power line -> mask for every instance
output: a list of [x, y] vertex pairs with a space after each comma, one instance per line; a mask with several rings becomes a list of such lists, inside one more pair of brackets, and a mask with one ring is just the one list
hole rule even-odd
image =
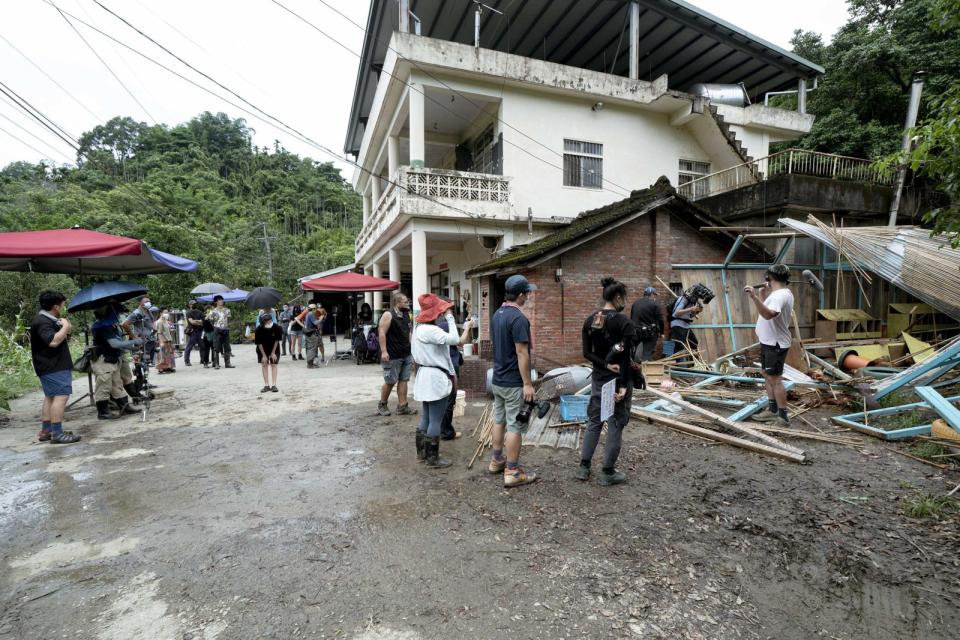
[[102, 118], [99, 117], [77, 98], [22, 51], [0, 33], [0, 38], [9, 46], [13, 49], [25, 59], [42, 74], [89, 114], [98, 121], [102, 121]]
[[[473, 101], [469, 97], [445, 82], [420, 65], [416, 61], [406, 57], [390, 45], [387, 40], [386, 48], [448, 90], [456, 94], [478, 110], [482, 110], [482, 106]], [[499, 116], [495, 116], [498, 122], [562, 159], [564, 154], [529, 135], [520, 129], [508, 123]], [[270, 0], [298, 18], [357, 57], [362, 60], [362, 56], [334, 39], [301, 16], [283, 5], [277, 0]], [[365, 35], [369, 35], [364, 27], [335, 7], [324, 0], [316, 0], [361, 30]], [[505, 139], [504, 141], [512, 146], [525, 152], [532, 157], [552, 167], [564, 171], [563, 167], [548, 162], [542, 158], [533, 154], [525, 148]], [[440, 102], [427, 96], [423, 91], [424, 96], [445, 109], [464, 120], [469, 121], [466, 117], [450, 109]], [[608, 179], [601, 178], [603, 182], [607, 183], [629, 194], [631, 190]], [[383, 43], [383, 39], [376, 35], [372, 35], [376, 42]], [[383, 69], [381, 71], [402, 82], [399, 78]], [[622, 197], [625, 193], [617, 193], [611, 189], [604, 189]]]
[[[258, 120], [294, 137], [301, 141], [334, 158], [347, 163], [364, 173], [382, 179], [358, 163], [343, 156], [320, 144], [286, 123], [266, 112], [261, 116], [237, 104], [165, 65], [76, 16], [68, 11], [57, 9], [62, 13], [121, 46], [192, 85]], [[386, 182], [403, 191], [419, 197], [443, 207], [462, 214], [469, 218], [484, 219], [483, 217], [455, 206], [442, 202], [431, 196], [415, 192], [391, 179], [385, 179]], [[187, 66], [198, 73], [201, 73], [188, 64]], [[52, 6], [51, 0], [43, 0]], [[280, 127], [269, 120], [280, 123]], [[252, 104], [248, 100], [242, 100], [248, 104]]]
[[72, 159], [61, 151], [57, 149], [44, 140], [21, 125], [11, 118], [0, 112], [0, 118], [3, 118], [18, 128], [22, 131], [53, 151], [58, 154], [67, 159], [68, 162], [73, 162], [73, 159]]
[[37, 153], [41, 158], [45, 158], [50, 159], [47, 154], [37, 149], [17, 136], [7, 130], [0, 127], [0, 132], [4, 133], [21, 144]]
[[0, 93], [4, 94], [17, 105], [20, 109], [39, 122], [45, 127], [70, 146], [75, 148], [79, 145], [78, 141], [48, 117], [23, 98], [0, 80]]
[[50, 0], [46, 0], [50, 5], [54, 7], [72, 29], [101, 63], [134, 101], [148, 116], [156, 124], [158, 123], [152, 115], [128, 87], [113, 70], [110, 66], [100, 55], [96, 50], [84, 37], [60, 8]]

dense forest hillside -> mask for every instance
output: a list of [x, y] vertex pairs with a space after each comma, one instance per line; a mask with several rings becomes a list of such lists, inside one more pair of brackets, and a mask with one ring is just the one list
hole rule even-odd
[[[322, 163], [290, 153], [277, 144], [272, 148], [258, 148], [252, 145], [251, 131], [243, 121], [208, 112], [177, 126], [152, 126], [119, 116], [81, 136], [76, 166], [55, 166], [17, 162], [0, 170], [0, 230], [34, 230], [75, 226], [143, 239], [156, 248], [199, 261], [197, 274], [150, 276], [146, 280], [158, 304], [182, 305], [196, 282], [217, 281], [242, 289], [267, 284], [269, 278], [264, 233], [270, 238], [275, 286], [292, 295], [296, 278], [353, 261], [353, 241], [361, 222], [361, 202], [332, 163]], [[32, 303], [38, 290], [52, 285], [71, 293], [76, 284], [66, 276], [0, 273], [0, 325], [9, 326], [23, 300]]]

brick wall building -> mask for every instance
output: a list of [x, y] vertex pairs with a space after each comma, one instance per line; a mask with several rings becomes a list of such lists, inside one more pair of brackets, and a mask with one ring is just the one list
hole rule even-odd
[[707, 233], [699, 231], [700, 226], [723, 226], [678, 194], [664, 177], [650, 188], [633, 192], [629, 198], [596, 210], [583, 213], [569, 226], [535, 242], [520, 247], [469, 271], [468, 276], [481, 278], [479, 311], [481, 322], [479, 362], [469, 364], [470, 379], [464, 379], [464, 386], [474, 389], [480, 370], [485, 371], [490, 352], [488, 327], [492, 314], [502, 302], [502, 283], [510, 274], [521, 273], [540, 288], [522, 309], [532, 322], [534, 365], [541, 373], [558, 366], [584, 362], [581, 351], [581, 329], [586, 316], [602, 305], [600, 281], [603, 276], [612, 276], [624, 282], [628, 289], [628, 307], [649, 285], [658, 288], [658, 301], [669, 304], [673, 296], [656, 280], [656, 275], [669, 284], [679, 283], [681, 277], [671, 269], [674, 263], [722, 264], [737, 234]]

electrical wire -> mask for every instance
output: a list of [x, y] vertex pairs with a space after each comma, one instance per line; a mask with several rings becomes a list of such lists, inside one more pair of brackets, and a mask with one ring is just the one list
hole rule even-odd
[[28, 101], [23, 98], [1, 80], [0, 83], [0, 94], [5, 95], [16, 104], [19, 108], [30, 116], [36, 119], [46, 128], [52, 132], [58, 137], [72, 147], [75, 147], [80, 143], [67, 132], [48, 117], [37, 109]]
[[[244, 113], [297, 139], [336, 159], [347, 163], [364, 173], [384, 180], [395, 187], [410, 194], [434, 203], [441, 207], [460, 213], [470, 218], [484, 220], [487, 218], [441, 201], [427, 194], [415, 192], [391, 179], [385, 179], [376, 175], [358, 163], [335, 152], [326, 146], [315, 141], [296, 129], [266, 112], [260, 115], [224, 97], [145, 54], [65, 10], [57, 9], [75, 21], [87, 27], [159, 67]], [[54, 7], [51, 0], [43, 0]], [[242, 100], [249, 105], [250, 101]], [[199, 73], [195, 68], [187, 66]]]
[[35, 134], [24, 127], [8, 116], [0, 112], [0, 117], [6, 120], [19, 129], [56, 153], [67, 159], [68, 162], [73, 162], [74, 160]]
[[55, 85], [65, 94], [69, 97], [78, 105], [82, 108], [97, 121], [102, 121], [102, 118], [92, 111], [69, 91], [43, 69], [22, 51], [18, 48], [9, 40], [0, 33], [0, 39], [1, 39]]
[[[395, 54], [398, 58], [407, 62], [434, 81], [463, 99], [476, 109], [481, 111], [483, 107], [472, 100], [468, 96], [451, 86], [411, 59], [404, 56], [386, 41], [386, 48]], [[520, 129], [506, 122], [499, 115], [495, 117], [499, 123], [562, 159], [564, 154], [532, 137]], [[341, 43], [295, 12], [285, 6], [277, 0], [270, 0], [336, 43], [362, 61], [362, 56]], [[325, 6], [363, 32], [365, 36], [369, 35], [364, 27], [335, 7], [324, 0], [316, 0], [321, 4]], [[564, 171], [562, 166], [553, 164], [532, 153], [527, 149], [505, 138], [504, 142], [526, 153], [532, 157], [554, 168]], [[631, 190], [608, 179], [600, 178], [604, 182], [618, 189], [623, 193], [607, 188], [603, 189], [622, 197], [628, 197]], [[445, 105], [429, 97], [424, 91], [424, 96], [461, 119], [469, 122], [468, 118], [451, 110]], [[384, 39], [374, 34], [373, 39], [380, 44], [384, 43]], [[383, 69], [381, 71], [402, 82], [399, 78]]]
[[100, 55], [93, 46], [89, 43], [61, 9], [51, 0], [45, 0], [57, 10], [70, 27], [84, 43], [87, 47], [121, 86], [131, 98], [147, 115], [157, 125], [157, 121], [136, 96]]
[[46, 158], [52, 160], [47, 154], [39, 150], [35, 147], [25, 141], [14, 134], [1, 127], [0, 128], [0, 132], [4, 133], [16, 141], [20, 143], [26, 147], [32, 150], [36, 153], [42, 158]]

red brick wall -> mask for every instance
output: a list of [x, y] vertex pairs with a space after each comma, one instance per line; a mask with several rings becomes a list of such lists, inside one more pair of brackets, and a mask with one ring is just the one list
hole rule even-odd
[[[653, 276], [658, 275], [666, 282], [679, 281], [679, 276], [669, 268], [674, 263], [721, 263], [729, 248], [722, 245], [730, 241], [715, 239], [678, 219], [667, 210], [661, 209], [654, 214], [643, 216], [540, 265], [521, 272], [540, 287], [523, 309], [531, 321], [534, 343], [534, 364], [541, 372], [562, 365], [582, 363], [581, 330], [585, 318], [602, 304], [601, 277], [612, 276], [624, 282], [628, 289], [628, 306], [641, 295], [646, 286], [658, 287], [661, 303], [672, 299]], [[558, 283], [555, 275], [558, 268], [563, 270], [562, 281]]]

